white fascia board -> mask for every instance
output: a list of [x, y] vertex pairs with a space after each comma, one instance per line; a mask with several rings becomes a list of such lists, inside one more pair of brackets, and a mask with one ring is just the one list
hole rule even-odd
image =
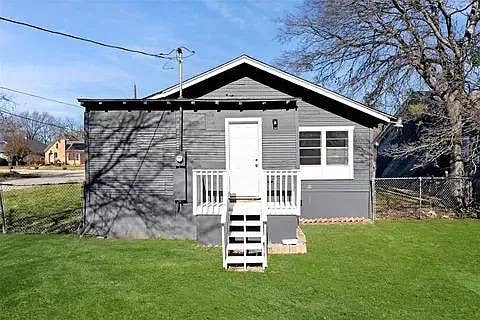
[[[184, 82], [183, 85], [183, 89], [187, 88], [239, 65], [245, 63], [298, 85], [312, 91], [334, 100], [379, 119], [387, 123], [392, 121], [388, 115], [378, 112], [359, 103], [343, 96], [339, 94], [281, 70], [246, 56], [242, 56], [234, 60]], [[147, 98], [150, 99], [161, 99], [179, 91], [178, 84], [164, 91]]]

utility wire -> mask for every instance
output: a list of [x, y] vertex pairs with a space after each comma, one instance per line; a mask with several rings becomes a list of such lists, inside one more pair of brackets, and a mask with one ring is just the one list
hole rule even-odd
[[41, 99], [48, 101], [75, 107], [83, 109], [84, 108], [78, 105], [49, 98], [26, 92], [9, 88], [7, 87], [0, 86], [0, 89], [6, 90], [20, 94], [21, 94]]
[[59, 125], [52, 123], [42, 121], [18, 114], [14, 113], [1, 109], [0, 108], [0, 113], [7, 114], [11, 116], [12, 116], [20, 118], [38, 123], [46, 125], [51, 126], [67, 131], [71, 130], [70, 129], [64, 126]]
[[134, 49], [130, 49], [122, 46], [113, 45], [98, 41], [66, 33], [54, 30], [49, 29], [28, 23], [11, 19], [4, 17], [0, 16], [0, 20], [11, 23], [34, 29], [45, 32], [70, 38], [109, 48], [120, 50], [133, 53], [159, 58], [173, 60], [177, 58], [168, 56], [176, 50], [176, 48], [168, 53], [160, 53], [156, 54]]

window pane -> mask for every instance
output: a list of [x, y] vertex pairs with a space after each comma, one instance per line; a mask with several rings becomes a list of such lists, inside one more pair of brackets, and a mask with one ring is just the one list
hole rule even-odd
[[345, 139], [327, 139], [326, 144], [327, 147], [347, 147], [348, 145], [348, 141]]
[[320, 147], [321, 145], [321, 140], [300, 140], [300, 147]]
[[327, 161], [327, 165], [348, 165], [348, 148], [335, 149], [327, 148], [327, 155], [326, 153]]
[[343, 138], [347, 139], [348, 137], [348, 131], [327, 131], [326, 133], [326, 137], [327, 139], [331, 138], [334, 139]]
[[303, 165], [320, 165], [321, 162], [320, 157], [300, 157], [300, 164]]
[[300, 139], [300, 165], [321, 165], [321, 143], [322, 145], [321, 138], [321, 131], [304, 131], [299, 133]]
[[301, 149], [300, 152], [300, 157], [310, 157], [314, 156], [316, 157], [320, 157], [321, 153], [321, 150], [319, 149]]
[[348, 145], [348, 131], [327, 131], [326, 134], [326, 146], [329, 147], [347, 147]]
[[320, 139], [321, 137], [321, 132], [307, 131], [302, 131], [304, 132], [300, 132], [300, 139]]

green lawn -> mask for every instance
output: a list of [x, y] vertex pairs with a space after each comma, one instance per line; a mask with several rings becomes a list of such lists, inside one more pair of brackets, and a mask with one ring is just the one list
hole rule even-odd
[[15, 189], [17, 187], [11, 187], [2, 193], [3, 200], [3, 204], [7, 219], [7, 225], [10, 230], [16, 232], [70, 232], [77, 227], [80, 221], [82, 212], [82, 188], [81, 184], [56, 184], [58, 185], [37, 186]]
[[295, 256], [270, 256], [268, 272], [262, 273], [225, 272], [221, 267], [221, 254], [218, 248], [198, 248], [194, 242], [175, 240], [107, 240], [58, 235], [14, 235], [0, 236], [0, 319], [63, 319], [72, 318], [107, 319], [386, 319], [478, 319], [480, 298], [480, 221], [462, 220], [453, 221], [433, 220], [429, 221], [384, 221], [369, 225], [349, 225], [303, 226], [308, 242], [308, 254]]

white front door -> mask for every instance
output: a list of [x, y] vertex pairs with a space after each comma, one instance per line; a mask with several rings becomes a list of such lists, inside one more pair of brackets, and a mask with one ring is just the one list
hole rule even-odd
[[227, 137], [227, 169], [230, 173], [230, 193], [235, 196], [240, 197], [259, 197], [259, 182], [261, 166], [261, 124], [260, 120], [252, 121], [238, 119], [226, 120]]

